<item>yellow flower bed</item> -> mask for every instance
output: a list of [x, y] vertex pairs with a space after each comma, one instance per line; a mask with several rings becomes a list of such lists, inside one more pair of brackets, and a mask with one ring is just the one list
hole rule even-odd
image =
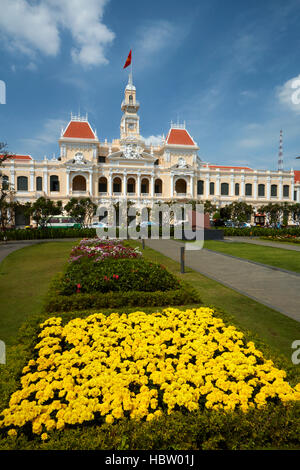
[[0, 426], [8, 429], [11, 436], [16, 435], [16, 428], [21, 428], [27, 423], [31, 423], [33, 433], [41, 434], [43, 440], [47, 439], [47, 431], [63, 429], [67, 425], [94, 421], [111, 423], [123, 417], [151, 420], [165, 411], [169, 414], [176, 408], [192, 411], [207, 408], [211, 409], [232, 410], [239, 407], [245, 412], [251, 407], [263, 407], [268, 401], [277, 400], [284, 402], [300, 399], [300, 383], [293, 389], [285, 379], [286, 373], [278, 369], [257, 350], [252, 342], [246, 343], [241, 332], [232, 326], [226, 327], [221, 319], [215, 317], [212, 308], [201, 308], [182, 311], [170, 308], [160, 313], [147, 314], [139, 311], [127, 315], [114, 313], [107, 317], [100, 313], [81, 319], [74, 319], [62, 327], [62, 318], [50, 318], [41, 325], [40, 342], [36, 345], [37, 359], [32, 359], [23, 370], [20, 389], [11, 396], [9, 408], [3, 411]]

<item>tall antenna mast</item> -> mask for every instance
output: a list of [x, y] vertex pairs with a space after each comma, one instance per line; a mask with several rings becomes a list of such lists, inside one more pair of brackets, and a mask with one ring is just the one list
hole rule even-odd
[[278, 171], [282, 171], [283, 169], [283, 145], [282, 147], [283, 139], [283, 133], [281, 129], [280, 131], [280, 138], [279, 147], [278, 164]]

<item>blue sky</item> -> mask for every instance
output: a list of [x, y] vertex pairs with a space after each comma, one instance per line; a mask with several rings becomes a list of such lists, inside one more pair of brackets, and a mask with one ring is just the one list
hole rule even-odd
[[91, 125], [97, 129], [99, 140], [119, 138], [120, 107], [128, 77], [127, 69], [122, 69], [129, 51], [133, 49], [133, 75], [140, 107], [141, 133], [145, 139], [155, 141], [169, 130], [170, 121], [186, 121], [187, 128], [200, 147], [199, 154], [202, 159], [213, 164], [234, 165], [248, 165], [255, 168], [277, 169], [279, 133], [283, 128], [284, 168], [300, 169], [300, 161], [294, 158], [300, 154], [300, 105], [291, 99], [297, 90], [291, 86], [300, 79], [300, 0], [150, 0], [0, 0], [0, 79], [6, 82], [6, 104], [0, 104], [0, 141], [7, 141], [10, 150], [16, 153], [28, 153], [37, 159], [58, 155], [58, 139], [62, 128], [68, 123], [70, 112], [88, 114]]

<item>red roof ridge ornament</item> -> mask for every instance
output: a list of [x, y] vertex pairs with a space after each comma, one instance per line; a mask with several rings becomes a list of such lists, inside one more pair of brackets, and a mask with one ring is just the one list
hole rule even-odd
[[93, 130], [88, 120], [88, 113], [84, 116], [79, 115], [75, 115], [71, 112], [71, 118], [68, 124], [61, 134], [61, 138], [87, 139], [94, 140], [98, 140], [96, 130]]
[[186, 127], [185, 120], [183, 124], [179, 124], [179, 122], [175, 123], [174, 124], [171, 120], [171, 124], [169, 132], [166, 138], [166, 143], [167, 145], [171, 145], [190, 146], [197, 147], [197, 144], [193, 139], [187, 130]]

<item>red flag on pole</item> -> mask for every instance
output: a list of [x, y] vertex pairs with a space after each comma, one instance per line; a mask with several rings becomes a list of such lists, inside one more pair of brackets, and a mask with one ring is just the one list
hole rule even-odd
[[126, 60], [125, 64], [123, 68], [124, 69], [130, 65], [131, 63], [132, 55], [132, 51], [130, 50], [129, 54]]

